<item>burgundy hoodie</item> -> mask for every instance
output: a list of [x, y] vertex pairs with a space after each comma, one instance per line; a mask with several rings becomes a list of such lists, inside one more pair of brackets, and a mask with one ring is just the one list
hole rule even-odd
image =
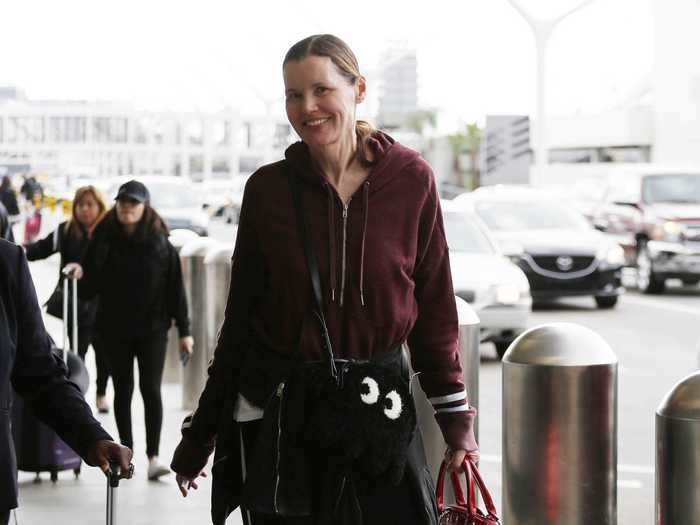
[[188, 432], [207, 443], [215, 433], [227, 383], [239, 367], [236, 354], [253, 343], [283, 355], [300, 350], [307, 359], [321, 359], [319, 325], [312, 312], [313, 296], [298, 228], [288, 180], [289, 169], [302, 180], [302, 197], [317, 255], [324, 296], [326, 318], [335, 358], [364, 358], [393, 349], [407, 340], [414, 370], [433, 405], [446, 442], [454, 448], [476, 450], [472, 427], [475, 410], [468, 406], [457, 344], [458, 323], [446, 241], [435, 181], [430, 167], [416, 152], [401, 145], [380, 131], [369, 140], [376, 160], [365, 182], [345, 206], [328, 180], [312, 166], [308, 147], [300, 141], [287, 148], [285, 160], [259, 168], [250, 178], [245, 189], [233, 261], [229, 298], [209, 377]]

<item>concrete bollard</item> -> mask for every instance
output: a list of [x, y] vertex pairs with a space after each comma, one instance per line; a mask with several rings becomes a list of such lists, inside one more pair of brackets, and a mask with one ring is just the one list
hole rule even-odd
[[503, 522], [508, 525], [615, 525], [617, 521], [617, 358], [607, 343], [590, 329], [571, 323], [553, 323], [530, 329], [516, 339], [503, 358]]
[[656, 472], [655, 525], [700, 525], [700, 372], [696, 372], [676, 384], [666, 396], [656, 411]]
[[211, 247], [204, 258], [207, 302], [206, 316], [207, 320], [207, 338], [209, 343], [207, 349], [208, 361], [212, 358], [216, 343], [218, 339], [218, 333], [223, 320], [228, 297], [231, 267], [231, 259], [234, 246], [227, 244], [216, 244]]
[[[166, 352], [166, 357], [163, 375], [163, 382], [170, 383], [182, 383], [182, 366], [180, 361], [179, 342], [179, 334], [176, 327], [172, 325], [168, 333], [168, 346]], [[176, 229], [170, 232], [169, 240], [179, 254], [183, 246], [187, 243], [200, 237], [196, 233], [190, 230]]]
[[182, 405], [183, 410], [193, 410], [205, 384], [209, 345], [207, 329], [206, 311], [207, 305], [206, 286], [204, 260], [206, 254], [216, 242], [208, 238], [203, 237], [188, 242], [181, 248], [180, 253], [191, 321], [191, 329], [195, 342], [194, 352], [183, 372]]
[[[464, 379], [470, 404], [478, 409], [479, 373], [480, 360], [479, 345], [479, 337], [480, 321], [472, 307], [463, 299], [456, 297], [459, 325], [459, 342], [461, 363], [464, 371]], [[446, 447], [441, 431], [435, 420], [433, 407], [418, 384], [418, 378], [415, 378], [412, 383], [414, 397], [416, 405], [418, 424], [422, 434], [426, 456], [434, 481], [436, 480], [440, 464], [443, 458]], [[474, 431], [478, 432], [478, 423]]]

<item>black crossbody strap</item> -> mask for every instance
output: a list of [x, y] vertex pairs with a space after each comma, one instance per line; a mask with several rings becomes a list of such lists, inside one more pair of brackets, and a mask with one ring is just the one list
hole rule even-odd
[[323, 311], [322, 291], [320, 275], [316, 256], [309, 232], [309, 226], [306, 214], [304, 213], [300, 182], [295, 174], [290, 170], [288, 173], [289, 182], [296, 214], [298, 228], [304, 249], [305, 256], [313, 291], [315, 306], [314, 312], [320, 324], [322, 345], [326, 357], [329, 363], [329, 370], [331, 377], [338, 382], [338, 376], [333, 354], [332, 347]]

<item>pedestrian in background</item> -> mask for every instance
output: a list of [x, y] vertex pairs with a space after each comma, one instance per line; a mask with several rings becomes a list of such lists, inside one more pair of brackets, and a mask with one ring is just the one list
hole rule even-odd
[[[93, 186], [84, 186], [77, 190], [73, 199], [71, 217], [43, 239], [36, 242], [25, 245], [28, 261], [34, 261], [47, 258], [55, 253], [60, 253], [59, 280], [55, 290], [47, 302], [47, 313], [59, 318], [63, 318], [63, 281], [65, 277], [62, 270], [68, 263], [79, 263], [84, 255], [89, 241], [97, 224], [107, 211], [107, 206], [100, 192]], [[78, 300], [78, 344], [77, 351], [81, 359], [85, 359], [88, 347], [92, 344], [95, 354], [97, 374], [96, 383], [96, 407], [100, 413], [108, 413], [109, 407], [106, 396], [106, 389], [109, 376], [109, 365], [104, 351], [100, 346], [100, 342], [95, 326], [98, 298]], [[72, 328], [74, 320], [68, 315], [68, 334], [71, 339], [73, 334]], [[69, 304], [72, 304], [72, 297], [69, 297]]]
[[80, 295], [87, 298], [99, 295], [99, 303], [96, 324], [102, 346], [108, 355], [115, 392], [114, 410], [121, 443], [133, 449], [131, 403], [134, 387], [133, 363], [137, 360], [139, 371], [139, 386], [144, 403], [146, 426], [146, 452], [149, 461], [148, 478], [153, 481], [170, 472], [158, 459], [163, 413], [161, 385], [167, 345], [167, 333], [174, 319], [179, 332], [182, 351], [192, 353], [194, 341], [190, 334], [189, 320], [179, 257], [169, 240], [167, 227], [163, 220], [150, 205], [149, 191], [142, 183], [132, 180], [119, 187], [115, 205], [96, 227], [81, 263], [70, 263], [66, 270], [81, 280]]
[[8, 212], [4, 205], [0, 202], [0, 239], [4, 239], [10, 242], [14, 242], [14, 237], [12, 229], [12, 223]]
[[20, 211], [15, 191], [12, 186], [10, 176], [4, 175], [0, 184], [0, 201], [5, 207], [10, 216], [14, 217], [19, 215]]
[[[412, 409], [413, 399], [404, 400], [378, 377], [365, 377], [355, 397], [342, 413], [328, 411], [331, 420], [315, 422], [338, 427], [333, 438], [350, 446], [342, 448], [313, 446], [318, 436], [306, 429], [302, 433], [311, 472], [311, 495], [305, 494], [300, 470], [284, 469], [294, 458], [282, 453], [300, 444], [298, 436], [281, 430], [305, 423], [288, 416], [272, 422], [267, 415], [297, 401], [288, 391], [301, 361], [308, 366], [323, 359], [331, 345], [339, 376], [354, 367], [375, 366], [398, 376], [408, 391], [409, 381], [400, 348], [407, 341], [415, 371], [434, 408], [448, 448], [445, 454], [451, 469], [460, 469], [466, 456], [479, 457], [473, 429], [475, 410], [468, 403], [458, 351], [458, 320], [439, 199], [432, 170], [419, 154], [356, 118], [356, 106], [365, 100], [367, 88], [352, 50], [333, 35], [315, 35], [296, 43], [282, 62], [288, 120], [302, 140], [287, 148], [284, 160], [259, 168], [246, 185], [233, 259], [228, 304], [205, 389], [194, 414], [186, 419], [172, 465], [183, 496], [196, 481], [214, 447], [230, 441], [229, 451], [218, 454], [215, 471], [243, 451], [224, 483], [230, 488], [225, 513], [241, 503], [246, 525], [342, 523], [436, 525], [435, 499], [418, 430], [402, 450], [385, 438], [386, 454], [403, 454], [405, 469], [392, 470], [392, 481], [370, 474], [359, 462], [342, 460], [363, 438], [359, 426], [343, 426], [363, 412], [381, 422], [376, 428], [363, 421], [371, 441], [373, 432], [391, 434], [390, 425]], [[296, 186], [308, 224], [305, 235], [292, 197]], [[277, 472], [260, 494], [251, 493], [250, 481], [265, 479], [268, 472]], [[278, 449], [270, 448], [271, 459], [257, 455], [258, 447], [276, 439]], [[321, 317], [313, 299], [318, 296], [327, 325], [327, 339], [319, 328]], [[303, 244], [306, 237], [318, 261], [315, 273]], [[297, 486], [294, 497], [283, 500], [278, 489]], [[312, 403], [293, 413], [314, 415]], [[214, 523], [221, 524], [226, 517], [212, 508]], [[232, 413], [226, 411], [229, 395], [234, 397]], [[276, 423], [279, 435], [267, 435]], [[311, 281], [316, 273], [320, 276], [312, 290]], [[252, 498], [261, 510], [249, 507]], [[375, 459], [384, 461], [381, 449]], [[222, 504], [213, 496], [213, 507]]]
[[61, 358], [51, 352], [51, 343], [43, 323], [40, 309], [26, 259], [20, 247], [0, 239], [0, 408], [0, 507], [0, 525], [8, 524], [10, 510], [17, 507], [17, 475], [10, 426], [11, 388], [30, 405], [36, 416], [55, 430], [62, 439], [90, 465], [98, 466], [107, 473], [110, 463], [119, 463], [124, 477], [130, 477], [131, 450], [116, 444], [95, 419], [77, 387], [66, 379], [67, 371]]

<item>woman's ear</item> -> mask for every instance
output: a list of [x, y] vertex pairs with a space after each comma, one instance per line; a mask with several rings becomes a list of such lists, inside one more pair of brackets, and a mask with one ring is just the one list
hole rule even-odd
[[361, 103], [365, 100], [366, 94], [366, 80], [364, 76], [360, 76], [357, 81], [356, 88], [356, 103]]

